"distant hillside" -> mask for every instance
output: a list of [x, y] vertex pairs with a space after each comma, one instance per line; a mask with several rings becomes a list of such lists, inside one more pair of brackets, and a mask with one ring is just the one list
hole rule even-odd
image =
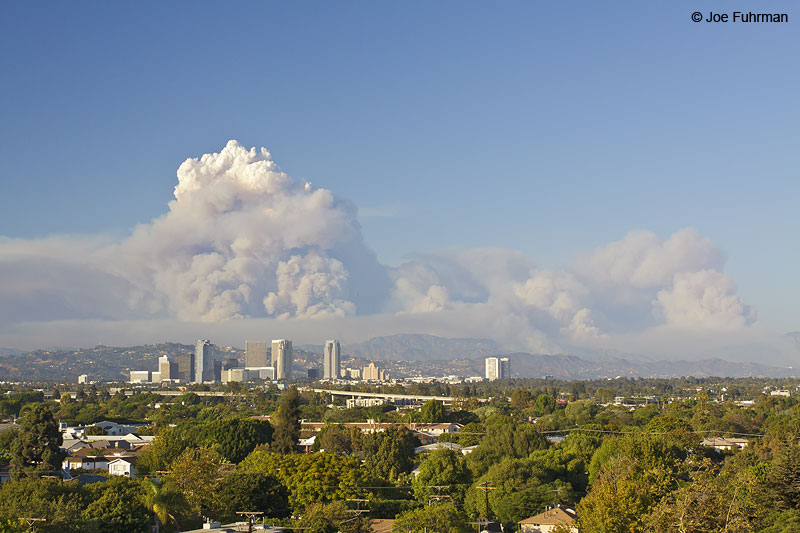
[[448, 338], [419, 334], [400, 334], [389, 336], [373, 338], [361, 343], [342, 345], [342, 353], [377, 361], [393, 360], [416, 361], [465, 359], [495, 355], [502, 352], [498, 344], [491, 339]]
[[[58, 380], [75, 381], [80, 374], [87, 374], [90, 380], [107, 381], [128, 380], [130, 370], [157, 370], [158, 358], [164, 355], [172, 356], [194, 351], [194, 346], [175, 343], [163, 343], [163, 344], [126, 347], [97, 346], [93, 348], [73, 349], [57, 349], [39, 350], [0, 358], [0, 380], [24, 380], [28, 381], [47, 380]], [[220, 359], [241, 357], [241, 350], [232, 349], [228, 350], [219, 347], [215, 357]]]
[[[511, 361], [512, 376], [523, 377], [540, 377], [548, 375], [561, 379], [589, 379], [620, 376], [625, 377], [677, 377], [686, 376], [705, 377], [709, 376], [732, 377], [786, 377], [794, 373], [793, 369], [750, 363], [731, 362], [716, 358], [696, 361], [635, 361], [619, 358], [612, 358], [601, 360], [587, 360], [580, 357], [567, 355], [536, 355], [524, 353], [509, 354]], [[472, 366], [478, 371], [483, 363], [480, 359]]]
[[[547, 375], [560, 379], [584, 379], [624, 377], [666, 377], [697, 376], [744, 377], [748, 376], [785, 377], [797, 374], [796, 370], [747, 362], [732, 362], [717, 358], [694, 361], [654, 361], [647, 358], [603, 356], [547, 355], [523, 353], [507, 354], [511, 359], [512, 377], [535, 378]], [[163, 355], [173, 356], [193, 351], [195, 346], [175, 343], [125, 347], [98, 346], [84, 349], [48, 349], [0, 357], [0, 381], [75, 381], [80, 374], [87, 374], [90, 380], [105, 381], [128, 380], [130, 370], [157, 370], [157, 359]], [[484, 374], [484, 357], [503, 353], [496, 342], [484, 339], [450, 339], [426, 335], [407, 334], [373, 338], [363, 343], [342, 346], [343, 361], [350, 360], [357, 367], [371, 360], [380, 361], [380, 366], [396, 377], [457, 375], [465, 377]], [[303, 376], [307, 368], [321, 368], [320, 347], [295, 348], [294, 365], [297, 378]], [[215, 357], [219, 359], [236, 358], [243, 361], [243, 350], [217, 346]], [[358, 357], [356, 362], [349, 357]]]

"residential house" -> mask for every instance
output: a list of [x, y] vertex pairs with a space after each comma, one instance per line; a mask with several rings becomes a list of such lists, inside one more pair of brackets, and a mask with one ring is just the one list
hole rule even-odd
[[749, 439], [736, 438], [710, 437], [702, 440], [701, 444], [702, 446], [711, 447], [719, 451], [730, 451], [743, 449], [749, 444]]
[[135, 463], [137, 458], [133, 456], [128, 456], [122, 457], [113, 460], [108, 463], [108, 471], [110, 475], [119, 475], [131, 478], [136, 477]]
[[108, 469], [109, 459], [104, 455], [89, 455], [85, 452], [95, 449], [85, 448], [78, 451], [75, 455], [65, 458], [62, 463], [62, 468], [68, 471], [75, 469], [93, 470], [100, 469], [104, 470]]
[[573, 509], [563, 506], [557, 506], [546, 510], [542, 513], [535, 515], [520, 522], [520, 533], [551, 533], [561, 526], [569, 528], [569, 533], [578, 533], [579, 529], [575, 523], [577, 516]]
[[449, 449], [458, 452], [462, 452], [462, 446], [456, 443], [450, 442], [437, 442], [435, 443], [416, 447], [414, 451], [416, 455], [426, 452], [431, 452], [440, 449]]

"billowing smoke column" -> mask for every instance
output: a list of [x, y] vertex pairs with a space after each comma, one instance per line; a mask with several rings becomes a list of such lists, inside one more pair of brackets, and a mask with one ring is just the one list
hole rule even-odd
[[[279, 170], [266, 149], [246, 149], [235, 141], [230, 141], [221, 152], [187, 160], [177, 169], [178, 183], [168, 213], [149, 224], [137, 227], [129, 239], [104, 251], [106, 266], [114, 265], [113, 272], [134, 284], [130, 302], [132, 306], [151, 311], [166, 310], [182, 320], [215, 320], [251, 316], [350, 316], [359, 311], [371, 311], [388, 287], [388, 280], [373, 254], [363, 243], [355, 206], [334, 196], [330, 191], [297, 182]], [[359, 291], [358, 284], [371, 283], [371, 290]], [[370, 296], [373, 300], [359, 298], [358, 294]]]
[[723, 273], [725, 256], [711, 241], [692, 229], [681, 230], [665, 240], [648, 231], [635, 231], [576, 260], [571, 266], [544, 270], [520, 252], [495, 249], [476, 249], [418, 254], [414, 260], [393, 269], [380, 264], [363, 240], [355, 206], [330, 192], [293, 179], [278, 169], [266, 149], [246, 149], [232, 140], [220, 152], [186, 160], [177, 171], [178, 183], [167, 214], [136, 228], [128, 238], [113, 244], [98, 238], [56, 237], [34, 241], [0, 238], [0, 328], [27, 321], [94, 318], [109, 320], [152, 318], [185, 321], [213, 321], [249, 317], [348, 319], [348, 325], [359, 324], [356, 315], [380, 315], [348, 329], [363, 337], [371, 336], [374, 328], [430, 328], [423, 332], [492, 337], [519, 348], [553, 353], [572, 346], [612, 346], [616, 337], [667, 328], [729, 332], [748, 328], [757, 314], [738, 297], [732, 280]]

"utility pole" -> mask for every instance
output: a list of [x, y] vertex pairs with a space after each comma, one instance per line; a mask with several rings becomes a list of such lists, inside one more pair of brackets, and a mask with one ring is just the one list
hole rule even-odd
[[263, 512], [255, 511], [242, 511], [240, 512], [236, 512], [237, 515], [245, 516], [248, 520], [248, 532], [251, 533], [253, 532], [253, 519], [258, 516], [265, 514]]
[[450, 485], [440, 485], [436, 486], [430, 486], [428, 487], [437, 490], [437, 494], [429, 496], [429, 501], [428, 506], [434, 501], [438, 502], [446, 499], [450, 499], [451, 496], [447, 494], [441, 494], [442, 490], [450, 487]]
[[19, 519], [26, 522], [28, 527], [28, 531], [35, 531], [35, 524], [39, 522], [46, 522], [46, 518], [40, 518], [24, 517]]
[[362, 513], [367, 513], [370, 511], [365, 509], [364, 510], [360, 509], [361, 502], [368, 502], [371, 500], [365, 499], [360, 499], [352, 498], [345, 501], [352, 501], [357, 503], [357, 508], [350, 511], [356, 514], [357, 526], [357, 532], [362, 532], [361, 525], [362, 520], [361, 517]]
[[485, 497], [485, 513], [484, 515], [487, 527], [488, 528], [489, 519], [490, 515], [489, 500], [489, 490], [496, 490], [496, 487], [491, 487], [488, 485], [488, 481], [486, 481], [480, 485], [476, 486], [476, 489], [484, 491]]

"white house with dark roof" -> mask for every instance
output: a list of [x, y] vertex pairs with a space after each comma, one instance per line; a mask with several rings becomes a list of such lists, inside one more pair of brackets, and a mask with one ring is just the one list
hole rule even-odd
[[108, 471], [110, 475], [118, 475], [131, 478], [136, 477], [136, 468], [135, 470], [136, 457], [122, 457], [112, 460], [108, 464]]

